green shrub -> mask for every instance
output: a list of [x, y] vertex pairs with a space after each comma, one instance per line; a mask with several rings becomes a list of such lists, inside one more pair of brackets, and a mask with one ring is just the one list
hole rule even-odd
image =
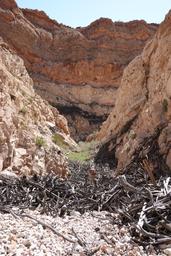
[[36, 137], [35, 144], [39, 147], [43, 147], [47, 144], [46, 143], [43, 137], [38, 137], [40, 136]]
[[90, 160], [95, 151], [96, 143], [95, 141], [90, 141], [92, 142], [80, 142], [79, 144], [80, 148], [79, 150], [75, 152], [76, 151], [72, 151], [68, 152], [67, 156], [69, 160], [74, 161], [78, 161], [82, 163], [89, 160], [89, 158]]
[[24, 116], [27, 112], [27, 111], [26, 107], [23, 106], [19, 111], [19, 113], [23, 114]]
[[24, 97], [26, 96], [26, 92], [22, 90], [21, 92]]
[[29, 97], [28, 100], [31, 105], [33, 102], [33, 97]]
[[60, 136], [62, 135], [56, 133], [56, 135], [55, 133], [52, 137], [52, 140], [54, 143], [60, 147], [65, 149], [68, 148], [68, 145], [65, 141], [63, 137], [64, 136]]

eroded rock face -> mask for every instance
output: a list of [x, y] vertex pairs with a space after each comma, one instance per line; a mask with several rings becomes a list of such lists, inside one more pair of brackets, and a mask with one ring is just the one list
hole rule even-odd
[[15, 54], [4, 41], [0, 37], [0, 171], [7, 173], [10, 171], [18, 175], [25, 174], [23, 175], [39, 174], [43, 175], [49, 172], [53, 172], [62, 176], [67, 175], [67, 167], [65, 158], [61, 152], [59, 146], [55, 144], [53, 139], [55, 134], [62, 137], [67, 144], [72, 147], [76, 146], [75, 142], [70, 137], [66, 120], [56, 109], [52, 107], [44, 100], [34, 92], [32, 79], [29, 76], [25, 68], [23, 60]]
[[[34, 82], [35, 88], [40, 95], [55, 106], [60, 107], [60, 110], [68, 115], [69, 109], [75, 107], [75, 112], [70, 111], [68, 120], [72, 120], [74, 114], [87, 125], [88, 120], [90, 131], [104, 121], [115, 104], [116, 92], [119, 87], [124, 67], [136, 56], [141, 52], [147, 40], [153, 36], [157, 28], [156, 24], [148, 24], [143, 21], [134, 21], [126, 23], [118, 22], [113, 23], [110, 19], [100, 19], [94, 22], [87, 27], [74, 29], [62, 25], [51, 19], [43, 12], [17, 8], [13, 1], [0, 0], [0, 32], [3, 37], [17, 52], [23, 59], [27, 69]], [[71, 123], [73, 133], [78, 130], [81, 125], [75, 126], [75, 122]], [[95, 115], [101, 122], [91, 121]]]
[[109, 153], [115, 148], [113, 158], [117, 162], [117, 168], [121, 169], [130, 163], [131, 157], [142, 141], [148, 136], [154, 134], [156, 130], [160, 127], [157, 145], [161, 155], [168, 167], [171, 168], [171, 42], [171, 12], [169, 12], [164, 21], [160, 26], [158, 32], [150, 42], [145, 47], [142, 54], [134, 59], [126, 68], [123, 75], [120, 87], [118, 91], [115, 107], [104, 124], [102, 126], [98, 136], [99, 139], [105, 141], [103, 145], [108, 145], [106, 149]]

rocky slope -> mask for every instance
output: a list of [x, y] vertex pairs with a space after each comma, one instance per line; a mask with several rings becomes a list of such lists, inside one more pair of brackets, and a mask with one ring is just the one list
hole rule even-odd
[[0, 173], [5, 175], [9, 175], [11, 171], [16, 174], [22, 174], [26, 175], [37, 174], [46, 174], [49, 172], [53, 172], [62, 176], [67, 175], [67, 166], [65, 160], [65, 158], [60, 151], [58, 144], [57, 136], [64, 140], [62, 141], [70, 146], [75, 146], [74, 141], [70, 138], [66, 119], [54, 108], [49, 106], [49, 104], [34, 92], [32, 79], [29, 76], [26, 70], [22, 59], [15, 54], [4, 41], [0, 37]]
[[0, 0], [0, 33], [3, 37], [16, 51], [22, 58], [31, 77], [33, 79], [35, 88], [37, 92], [67, 116], [71, 129], [71, 133], [78, 136], [82, 139], [104, 121], [114, 105], [115, 101], [117, 88], [119, 87], [123, 70], [126, 65], [136, 56], [141, 52], [147, 40], [153, 36], [158, 26], [154, 24], [148, 24], [143, 21], [134, 21], [126, 23], [120, 22], [113, 23], [112, 20], [102, 18], [94, 22], [87, 27], [74, 29], [67, 27], [52, 20], [43, 12], [24, 9], [19, 9], [14, 0]]
[[[155, 148], [159, 150], [160, 164], [166, 163], [165, 168], [171, 168], [171, 42], [171, 11], [170, 11], [163, 22], [160, 26], [158, 31], [154, 37], [145, 47], [141, 55], [135, 58], [126, 68], [123, 75], [120, 88], [119, 87], [115, 106], [112, 112], [104, 123], [98, 135], [98, 139], [103, 140], [103, 151], [101, 147], [101, 156], [104, 155], [105, 150], [109, 156], [115, 160], [118, 170], [129, 164], [133, 155], [143, 141], [150, 135], [154, 136], [158, 133], [156, 140], [157, 140]], [[153, 162], [153, 169], [155, 169], [155, 163], [158, 159]], [[147, 158], [147, 154], [143, 156]], [[154, 140], [151, 141], [154, 145]]]

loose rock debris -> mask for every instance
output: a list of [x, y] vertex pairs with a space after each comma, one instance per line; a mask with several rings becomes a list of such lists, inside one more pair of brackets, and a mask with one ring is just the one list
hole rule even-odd
[[[131, 237], [127, 228], [121, 224], [115, 224], [116, 216], [107, 212], [99, 212], [95, 211], [82, 214], [73, 211], [71, 214], [63, 217], [53, 217], [49, 215], [42, 215], [36, 210], [33, 211], [29, 210], [25, 210], [25, 214], [31, 216], [52, 227], [60, 233], [75, 240], [75, 244], [56, 234], [49, 229], [33, 221], [29, 218], [15, 218], [10, 214], [0, 214], [0, 255], [3, 256], [7, 255], [12, 256], [13, 255], [19, 256], [23, 255], [28, 256], [87, 256], [89, 255], [102, 256], [108, 255], [117, 256], [123, 255], [128, 256], [156, 256], [156, 251], [152, 248], [144, 248], [131, 241]], [[19, 212], [20, 210], [15, 209], [15, 212]]]
[[[85, 255], [94, 255], [98, 249], [98, 245], [93, 249], [88, 248], [86, 242], [81, 238], [76, 230], [72, 228], [72, 235], [65, 236], [50, 225], [25, 213], [26, 209], [37, 210], [41, 214], [51, 215], [55, 217], [65, 218], [67, 216], [71, 216], [74, 211], [82, 215], [94, 212], [107, 212], [111, 214], [117, 215], [117, 218], [113, 218], [113, 225], [121, 225], [129, 230], [131, 236], [131, 240], [144, 247], [154, 246], [156, 250], [159, 248], [171, 247], [171, 178], [169, 175], [160, 155], [157, 143], [158, 134], [156, 133], [154, 137], [149, 137], [140, 147], [135, 154], [130, 164], [122, 174], [118, 176], [114, 175], [108, 164], [104, 165], [97, 164], [93, 169], [90, 163], [84, 164], [80, 164], [72, 161], [69, 165], [71, 172], [71, 176], [66, 180], [57, 177], [52, 174], [45, 176], [22, 177], [18, 178], [10, 175], [0, 175], [0, 211], [9, 213], [15, 217], [27, 218], [40, 224], [65, 240], [73, 244], [77, 243], [84, 249]], [[110, 237], [104, 233], [99, 235], [107, 244], [113, 246], [113, 235]], [[17, 212], [12, 209], [15, 207], [19, 207]], [[154, 166], [159, 170], [155, 172]]]
[[[106, 211], [112, 214], [117, 214], [118, 218], [113, 220], [115, 224], [121, 224], [128, 227], [133, 241], [143, 246], [169, 244], [171, 244], [171, 177], [161, 177], [156, 180], [156, 184], [153, 184], [147, 174], [142, 168], [138, 167], [135, 174], [131, 171], [116, 178], [112, 176], [112, 173], [108, 166], [96, 166], [96, 174], [92, 179], [89, 165], [81, 165], [78, 163], [71, 163], [70, 167], [72, 175], [69, 180], [63, 180], [51, 175], [40, 177], [35, 176], [31, 177], [21, 177], [17, 179], [9, 178], [4, 176], [0, 177], [0, 211], [10, 213], [15, 217], [35, 219], [24, 212], [26, 209], [37, 210], [42, 214], [49, 214], [55, 217], [71, 216], [73, 212], [78, 212], [82, 214], [95, 211]], [[68, 240], [72, 243], [78, 242], [84, 248], [84, 241], [82, 241], [74, 230], [72, 230], [72, 237], [63, 237], [63, 239]], [[102, 238], [109, 244], [114, 243], [103, 233]], [[49, 228], [46, 224], [38, 220], [37, 222], [47, 228]], [[17, 206], [19, 211], [12, 210]], [[50, 227], [52, 232], [58, 232]], [[62, 236], [60, 233], [57, 234]]]

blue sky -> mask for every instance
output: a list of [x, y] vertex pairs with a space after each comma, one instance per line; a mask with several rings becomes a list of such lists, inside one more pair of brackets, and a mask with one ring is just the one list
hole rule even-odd
[[148, 22], [155, 23], [160, 23], [164, 18], [164, 17], [171, 7], [171, 0], [16, 0], [16, 1], [20, 7], [35, 9], [43, 10], [52, 18], [56, 20], [60, 23], [73, 27], [82, 26], [86, 26], [95, 20], [101, 17], [106, 17], [110, 18], [114, 21], [128, 21], [136, 19], [143, 19]]

